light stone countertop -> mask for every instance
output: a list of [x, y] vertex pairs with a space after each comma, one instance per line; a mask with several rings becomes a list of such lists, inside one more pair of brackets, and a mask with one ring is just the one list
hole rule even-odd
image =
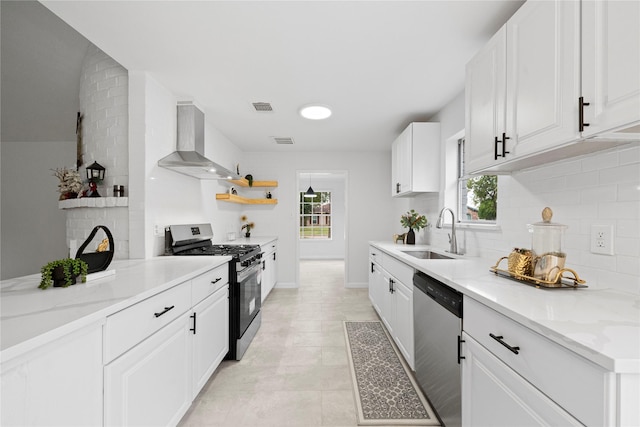
[[422, 260], [402, 252], [410, 250], [429, 250], [446, 254], [443, 250], [425, 245], [399, 245], [389, 242], [368, 242], [373, 246], [478, 301], [610, 371], [618, 373], [640, 373], [640, 295], [605, 288], [559, 289], [540, 289], [497, 276], [488, 270], [497, 260], [466, 256], [451, 260]]
[[117, 260], [112, 262], [107, 271], [115, 269], [115, 274], [64, 288], [38, 289], [41, 274], [37, 274], [0, 281], [0, 327], [1, 333], [0, 352], [0, 361], [3, 363], [30, 350], [55, 340], [73, 331], [104, 319], [109, 315], [206, 272], [231, 260], [229, 256], [185, 257], [175, 257], [169, 256], [149, 259]]

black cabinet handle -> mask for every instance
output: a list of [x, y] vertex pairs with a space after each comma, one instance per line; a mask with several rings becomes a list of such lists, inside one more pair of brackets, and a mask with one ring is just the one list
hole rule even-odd
[[273, 255], [273, 259], [275, 262], [276, 258], [276, 254], [274, 251]]
[[579, 103], [578, 107], [579, 121], [579, 132], [583, 132], [584, 131], [584, 127], [588, 127], [590, 124], [584, 122], [584, 107], [590, 105], [590, 103], [588, 103], [584, 102], [584, 98], [583, 97], [579, 97], [578, 103]]
[[190, 316], [193, 320], [193, 328], [190, 328], [190, 332], [191, 330], [195, 336], [196, 332], [196, 312], [195, 312]]
[[396, 193], [400, 193], [400, 188], [401, 184], [399, 183], [400, 182], [396, 183]]
[[374, 264], [375, 263], [371, 262], [371, 273], [374, 273]]
[[507, 156], [505, 155], [511, 153], [508, 151], [506, 151], [506, 141], [511, 138], [509, 137], [508, 136], [507, 138], [506, 133], [502, 133], [502, 156], [503, 158]]
[[165, 307], [163, 311], [158, 313], [154, 313], [155, 317], [159, 317], [171, 310], [176, 306], [174, 304], [173, 306], [167, 307]]
[[262, 270], [264, 271], [266, 268], [266, 261], [262, 261]]
[[504, 337], [500, 335], [501, 336], [497, 336], [492, 333], [489, 333], [490, 337], [497, 341], [505, 347], [515, 354], [519, 354], [520, 347], [516, 346], [511, 346], [504, 341], [503, 340]]
[[[499, 140], [497, 136], [495, 137], [494, 138], [494, 160], [497, 160], [499, 156], [500, 157], [505, 158], [506, 154], [509, 154], [510, 152], [506, 150], [506, 140], [511, 138], [506, 136], [506, 133], [502, 133], [502, 140]], [[498, 144], [501, 143], [502, 145], [502, 154], [498, 154]]]
[[393, 294], [395, 292], [394, 285], [395, 281], [392, 279], [390, 279], [389, 282], [390, 287], [389, 292]]
[[461, 336], [458, 335], [458, 353], [457, 360], [458, 358], [458, 363], [459, 365], [461, 360], [466, 358], [467, 357], [461, 356], [461, 351], [462, 343], [466, 342], [464, 341], [466, 340], [462, 340]]
[[215, 284], [221, 280], [223, 279], [220, 277], [218, 278], [214, 279], [216, 280], [211, 281], [211, 284]]

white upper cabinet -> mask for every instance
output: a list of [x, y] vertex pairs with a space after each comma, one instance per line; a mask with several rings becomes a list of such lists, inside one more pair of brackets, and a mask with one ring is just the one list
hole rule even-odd
[[582, 134], [587, 137], [633, 126], [634, 136], [622, 131], [614, 137], [628, 136], [638, 138], [640, 122], [640, 1], [602, 1], [584, 0], [582, 4], [582, 93], [584, 102], [589, 104], [584, 107], [584, 119], [585, 126]]
[[506, 83], [507, 91], [506, 112], [507, 116], [505, 138], [501, 148], [506, 148], [506, 159], [526, 155], [574, 140], [578, 137], [578, 115], [577, 104], [579, 96], [579, 54], [580, 45], [579, 22], [579, 2], [559, 0], [555, 1], [527, 1], [506, 24], [507, 40], [507, 74]]
[[466, 140], [467, 160], [466, 169], [471, 171], [478, 170], [505, 160], [502, 154], [502, 145], [498, 140], [505, 131], [506, 69], [506, 29], [504, 25], [474, 58], [467, 64], [465, 102], [467, 110], [466, 117]]
[[440, 123], [430, 123], [416, 122], [409, 125], [392, 144], [392, 197], [411, 196], [418, 193], [439, 191], [440, 159]]
[[[528, 0], [490, 41], [467, 65], [466, 90], [466, 168], [470, 173], [512, 171], [607, 148], [634, 138], [638, 140], [640, 132], [640, 4], [635, 1], [550, 1]], [[628, 130], [614, 135], [606, 132]]]

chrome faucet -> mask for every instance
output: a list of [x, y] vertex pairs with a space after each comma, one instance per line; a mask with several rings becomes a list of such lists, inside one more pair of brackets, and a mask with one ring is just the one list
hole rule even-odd
[[450, 249], [449, 252], [454, 254], [458, 254], [457, 242], [456, 235], [456, 225], [454, 212], [450, 209], [445, 207], [440, 211], [436, 226], [436, 228], [441, 229], [444, 223], [444, 215], [445, 211], [450, 211], [452, 218], [452, 232], [449, 236]]

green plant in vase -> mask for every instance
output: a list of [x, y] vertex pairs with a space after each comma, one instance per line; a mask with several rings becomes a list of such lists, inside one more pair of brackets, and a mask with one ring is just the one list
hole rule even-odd
[[401, 217], [400, 221], [402, 226], [409, 229], [406, 238], [406, 244], [415, 244], [415, 230], [419, 230], [427, 226], [427, 220], [426, 216], [418, 213], [412, 208], [410, 211], [403, 215]]
[[50, 262], [41, 268], [41, 280], [39, 288], [46, 289], [52, 285], [55, 287], [67, 287], [75, 283], [78, 276], [80, 276], [82, 283], [86, 282], [86, 277], [88, 269], [88, 264], [80, 259], [75, 259], [67, 258]]

